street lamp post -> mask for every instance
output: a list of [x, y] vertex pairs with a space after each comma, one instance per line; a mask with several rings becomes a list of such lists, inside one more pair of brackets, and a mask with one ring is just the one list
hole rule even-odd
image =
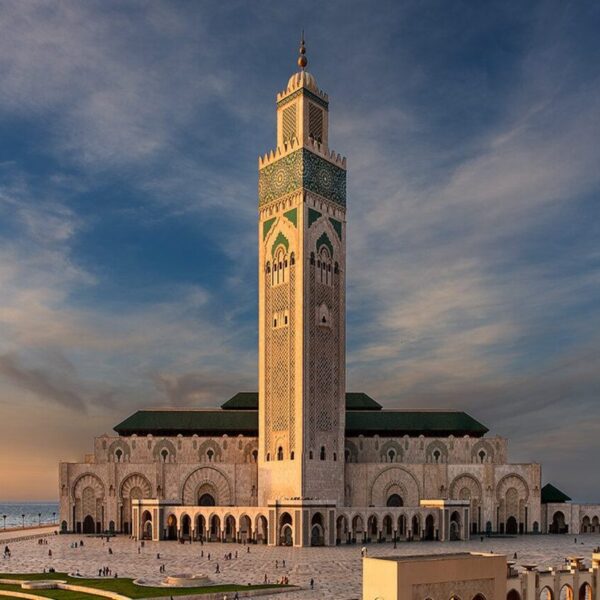
[[52, 513], [53, 517], [53, 524], [57, 523], [56, 522], [56, 516], [55, 518], [56, 513], [54, 512]]
[[4, 514], [3, 516], [4, 524], [4, 529], [6, 529], [6, 521], [7, 515]]
[[22, 526], [24, 529], [24, 526], [25, 514], [22, 514]]
[[41, 515], [42, 517], [41, 513], [38, 513], [38, 525], [41, 526]]

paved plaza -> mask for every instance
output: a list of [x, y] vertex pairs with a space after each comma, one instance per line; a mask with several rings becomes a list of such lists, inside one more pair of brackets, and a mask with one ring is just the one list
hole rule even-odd
[[[39, 545], [35, 539], [10, 543], [13, 558], [0, 560], [2, 572], [17, 572], [40, 571], [51, 566], [57, 571], [79, 572], [83, 575], [94, 576], [100, 567], [107, 566], [120, 576], [141, 577], [156, 581], [163, 577], [159, 572], [160, 564], [166, 565], [166, 574], [189, 573], [207, 573], [214, 582], [249, 583], [263, 583], [265, 574], [272, 583], [287, 574], [291, 583], [303, 587], [300, 591], [269, 596], [280, 600], [318, 598], [346, 600], [361, 598], [361, 545], [317, 548], [294, 548], [259, 546], [252, 545], [248, 554], [246, 545], [209, 543], [202, 546], [198, 543], [182, 545], [174, 542], [147, 542], [138, 554], [139, 544], [125, 537], [113, 538], [109, 543], [98, 538], [64, 535], [50, 537], [47, 545]], [[447, 543], [427, 542], [400, 543], [395, 550], [392, 543], [366, 545], [369, 556], [381, 556], [468, 551], [490, 551], [508, 555], [511, 559], [516, 551], [519, 564], [533, 563], [543, 566], [560, 566], [567, 555], [580, 555], [589, 560], [593, 548], [600, 546], [600, 535], [579, 535], [575, 544], [573, 535], [542, 535], [495, 539], [489, 539]], [[238, 553], [238, 559], [224, 560], [224, 553]], [[84, 548], [71, 548], [72, 543], [84, 539]], [[314, 592], [308, 588], [311, 577], [315, 582]], [[218, 562], [221, 573], [214, 573]], [[53, 556], [49, 559], [48, 552], [51, 548]]]

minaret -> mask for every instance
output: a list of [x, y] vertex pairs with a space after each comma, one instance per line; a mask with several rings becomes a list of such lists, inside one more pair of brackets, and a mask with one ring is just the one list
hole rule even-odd
[[329, 149], [328, 96], [318, 88], [315, 78], [306, 71], [307, 61], [303, 38], [298, 63], [300, 70], [289, 79], [286, 89], [277, 95], [277, 147], [259, 160], [259, 505], [284, 504], [291, 499], [310, 499], [340, 506], [344, 498], [345, 366], [346, 166], [346, 159]]

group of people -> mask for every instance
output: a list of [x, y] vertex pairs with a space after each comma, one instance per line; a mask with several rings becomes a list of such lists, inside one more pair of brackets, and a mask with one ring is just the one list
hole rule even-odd
[[82, 540], [78, 541], [80, 542], [75, 542], [71, 543], [70, 548], [72, 549], [83, 548], [84, 546], [84, 541]]
[[6, 545], [4, 549], [3, 558], [6, 559], [11, 557], [11, 551], [8, 545]]
[[[98, 575], [99, 577], [103, 577], [112, 576], [112, 572], [110, 568], [107, 566], [103, 567], [98, 570]], [[115, 571], [114, 578], [118, 578], [118, 575]]]
[[38, 545], [48, 545], [48, 540], [45, 538], [39, 538], [38, 541]]

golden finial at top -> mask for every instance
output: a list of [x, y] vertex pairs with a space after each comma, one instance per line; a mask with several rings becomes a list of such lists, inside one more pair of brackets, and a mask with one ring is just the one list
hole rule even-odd
[[299, 50], [300, 55], [297, 62], [299, 67], [303, 70], [307, 67], [308, 61], [306, 55], [306, 51], [304, 37], [304, 32], [302, 29], [301, 44]]

